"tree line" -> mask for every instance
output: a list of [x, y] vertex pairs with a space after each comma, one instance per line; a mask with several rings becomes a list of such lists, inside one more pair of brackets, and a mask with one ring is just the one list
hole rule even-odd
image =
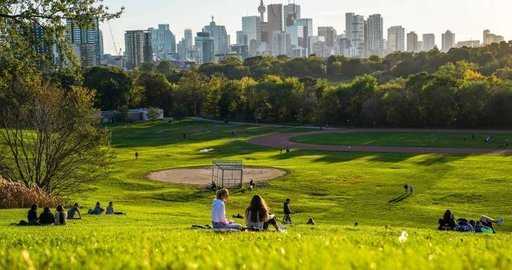
[[200, 116], [218, 119], [260, 122], [271, 122], [372, 127], [508, 128], [512, 121], [512, 43], [502, 43], [480, 48], [456, 48], [445, 54], [436, 50], [419, 53], [395, 53], [384, 58], [348, 59], [337, 55], [324, 60], [315, 56], [292, 59], [285, 57], [261, 57], [249, 58], [243, 62], [235, 58], [229, 58], [216, 64], [205, 64], [187, 71], [177, 71], [170, 62], [144, 64], [135, 71], [128, 72], [112, 67], [94, 67], [83, 72], [83, 85], [96, 91], [96, 106], [104, 110], [119, 110], [131, 107], [160, 107], [171, 117]]

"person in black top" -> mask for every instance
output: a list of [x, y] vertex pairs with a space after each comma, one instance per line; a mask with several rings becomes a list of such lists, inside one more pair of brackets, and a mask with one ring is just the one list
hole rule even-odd
[[16, 225], [20, 226], [39, 225], [38, 221], [37, 212], [37, 205], [35, 204], [33, 204], [28, 212], [27, 217], [28, 222], [24, 220], [22, 220]]
[[35, 204], [33, 204], [28, 212], [27, 221], [28, 219], [28, 225], [38, 225], [37, 209], [37, 205]]
[[450, 230], [454, 230], [456, 226], [456, 224], [454, 216], [451, 212], [450, 210], [446, 210], [445, 214], [444, 214], [442, 219], [439, 219], [439, 230], [446, 230], [444, 231]]
[[286, 199], [283, 206], [284, 217], [283, 222], [286, 224], [292, 224], [291, 215], [292, 211], [291, 213], [290, 205], [289, 205], [291, 201], [290, 199]]
[[45, 207], [43, 213], [42, 212], [39, 218], [39, 223], [42, 225], [50, 225], [55, 223], [55, 218], [53, 214], [51, 212], [49, 207]]

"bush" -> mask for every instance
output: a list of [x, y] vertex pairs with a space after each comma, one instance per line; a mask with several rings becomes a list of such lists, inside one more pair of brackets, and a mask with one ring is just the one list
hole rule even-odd
[[0, 177], [0, 208], [4, 209], [9, 208], [29, 208], [33, 204], [38, 204], [39, 206], [50, 207], [54, 207], [62, 202], [61, 198], [49, 194], [40, 188], [38, 187], [27, 187], [21, 183], [8, 181], [4, 180]]

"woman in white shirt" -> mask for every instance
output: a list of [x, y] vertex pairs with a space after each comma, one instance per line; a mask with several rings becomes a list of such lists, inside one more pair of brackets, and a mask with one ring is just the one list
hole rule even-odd
[[238, 230], [242, 229], [241, 225], [228, 220], [226, 217], [225, 208], [225, 203], [227, 202], [229, 195], [229, 191], [226, 189], [222, 189], [217, 191], [216, 198], [213, 202], [212, 207], [212, 224], [214, 229]]

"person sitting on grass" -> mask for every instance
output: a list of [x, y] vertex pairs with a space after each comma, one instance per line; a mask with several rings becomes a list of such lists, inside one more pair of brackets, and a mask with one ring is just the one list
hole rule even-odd
[[89, 209], [88, 213], [91, 215], [101, 215], [105, 210], [102, 208], [101, 207], [100, 202], [96, 202], [95, 208], [93, 209]]
[[67, 214], [67, 218], [70, 219], [81, 219], [82, 217], [81, 218], [80, 208], [78, 203], [76, 203], [68, 210]]
[[269, 225], [272, 225], [280, 233], [281, 229], [277, 223], [275, 215], [270, 214], [270, 210], [267, 205], [264, 199], [260, 195], [255, 195], [252, 199], [250, 204], [246, 211], [246, 222], [248, 230], [253, 231], [264, 231], [268, 230]]
[[27, 217], [27, 221], [23, 220], [22, 220], [16, 225], [23, 226], [28, 226], [39, 225], [38, 221], [37, 210], [37, 205], [35, 204], [33, 204], [28, 212]]
[[120, 212], [116, 212], [114, 211], [113, 202], [111, 201], [108, 206], [106, 210], [106, 215], [122, 215], [125, 213]]
[[66, 214], [64, 211], [64, 207], [63, 209], [62, 205], [58, 205], [56, 209], [55, 220], [55, 225], [66, 225]]
[[55, 223], [55, 218], [53, 214], [51, 212], [49, 207], [45, 207], [39, 218], [39, 224], [42, 225], [51, 225]]
[[451, 211], [450, 210], [446, 210], [446, 211], [444, 214], [442, 219], [439, 219], [439, 230], [447, 231], [454, 230], [456, 226], [455, 219]]
[[497, 224], [499, 225], [504, 223], [504, 220], [502, 218], [498, 219], [494, 219], [488, 216], [484, 215], [480, 217], [480, 222], [482, 226], [482, 232], [489, 232], [496, 233], [495, 224]]
[[212, 225], [214, 229], [221, 230], [225, 229], [226, 230], [241, 230], [242, 226], [241, 225], [228, 220], [226, 217], [225, 205], [228, 200], [229, 195], [229, 191], [226, 189], [219, 189], [216, 194], [216, 198], [212, 204]]

